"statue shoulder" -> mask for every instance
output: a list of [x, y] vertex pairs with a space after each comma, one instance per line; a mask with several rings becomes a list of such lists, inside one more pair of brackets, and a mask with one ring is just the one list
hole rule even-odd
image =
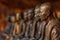
[[[59, 24], [59, 22], [58, 21], [53, 19], [54, 20], [50, 20], [46, 26], [45, 33], [46, 37], [45, 35], [45, 40], [49, 40], [51, 36], [51, 38], [52, 38], [51, 34], [52, 35], [54, 36], [57, 32], [58, 34], [57, 28], [58, 30]], [[56, 33], [53, 35], [54, 31]]]
[[54, 40], [60, 40], [60, 27], [56, 26], [52, 29], [51, 34], [51, 39]]
[[46, 28], [50, 28], [49, 29], [55, 26], [56, 24], [57, 26], [59, 22], [58, 21], [53, 19], [54, 20], [51, 20], [47, 23]]

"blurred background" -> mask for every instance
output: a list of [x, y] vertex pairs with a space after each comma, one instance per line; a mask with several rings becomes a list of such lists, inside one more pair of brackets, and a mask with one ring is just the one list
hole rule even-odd
[[31, 8], [33, 8], [37, 5], [41, 3], [47, 2], [51, 2], [52, 6], [53, 6], [54, 10], [59, 10], [60, 8], [60, 0], [0, 0], [0, 33], [5, 29], [8, 24], [7, 23], [6, 19], [9, 14], [12, 14], [18, 12], [22, 12], [22, 13], [28, 9]]

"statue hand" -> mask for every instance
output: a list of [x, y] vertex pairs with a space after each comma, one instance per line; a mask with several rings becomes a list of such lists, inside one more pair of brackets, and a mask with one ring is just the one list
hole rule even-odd
[[9, 35], [6, 35], [6, 40], [8, 40], [10, 38]]

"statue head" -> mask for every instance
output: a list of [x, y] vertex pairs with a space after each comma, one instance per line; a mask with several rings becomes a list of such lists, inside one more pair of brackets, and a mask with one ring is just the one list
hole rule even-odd
[[28, 10], [28, 20], [29, 20], [33, 19], [34, 15], [34, 10], [32, 9], [34, 8]]
[[15, 16], [14, 14], [10, 15], [8, 17], [8, 22], [13, 23], [16, 21]]
[[19, 13], [16, 13], [16, 20], [20, 20], [22, 18], [21, 13], [17, 12]]
[[51, 6], [50, 3], [43, 3], [42, 5], [41, 3], [40, 9], [40, 13], [39, 13], [41, 20], [43, 20], [47, 18], [50, 14], [51, 8], [50, 10]]
[[39, 18], [40, 14], [39, 16], [40, 11], [39, 7], [41, 6], [39, 5], [36, 6], [34, 11], [35, 15], [34, 17], [35, 17]]
[[28, 16], [28, 14], [26, 10], [23, 14], [24, 21], [25, 20], [27, 20]]

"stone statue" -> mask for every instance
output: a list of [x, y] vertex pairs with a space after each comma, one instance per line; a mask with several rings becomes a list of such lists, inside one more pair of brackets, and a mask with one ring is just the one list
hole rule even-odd
[[8, 27], [2, 32], [2, 36], [3, 40], [7, 40], [12, 39], [13, 40], [12, 35], [14, 29], [15, 23], [15, 15], [10, 15], [8, 18], [8, 23], [9, 21]]
[[42, 33], [40, 38], [38, 39], [41, 40], [59, 40], [60, 36], [59, 38], [60, 34], [59, 36], [59, 29], [58, 31], [60, 23], [54, 18], [53, 14], [52, 10], [53, 11], [51, 7], [51, 4], [48, 2], [46, 3], [41, 4], [40, 9], [40, 16], [41, 22], [42, 20], [40, 27], [41, 25], [41, 32], [42, 30], [41, 34]]
[[25, 22], [26, 28], [25, 26], [26, 29], [24, 35], [24, 37], [20, 40], [28, 40], [28, 36], [27, 31], [28, 33], [27, 26], [27, 19], [28, 15], [26, 10], [23, 14], [24, 24]]
[[[41, 21], [40, 29], [41, 31], [41, 35], [39, 39], [40, 40], [44, 40], [45, 36], [45, 32], [46, 26], [50, 20], [51, 18], [52, 20], [51, 16], [52, 14], [51, 13], [50, 11], [52, 10], [50, 9], [51, 7], [50, 3], [44, 3], [40, 5], [39, 10], [40, 8], [40, 14], [39, 12]], [[54, 16], [52, 16], [52, 17], [53, 17]], [[48, 19], [49, 19], [49, 20], [48, 21]], [[50, 15], [50, 14], [51, 14], [51, 15]]]
[[34, 20], [35, 26], [35, 36], [36, 40], [38, 40], [40, 38], [41, 34], [41, 29], [40, 25], [41, 25], [40, 13], [40, 8], [39, 10], [40, 5], [37, 5], [35, 8], [34, 12], [35, 12]]
[[[60, 40], [60, 32], [59, 29], [60, 29], [60, 14], [59, 11], [57, 10], [53, 12], [53, 17], [54, 17], [54, 20], [50, 20], [46, 28], [46, 31], [45, 32], [46, 32], [45, 35], [47, 35], [45, 36], [45, 40]], [[46, 34], [46, 33], [48, 33]]]
[[34, 22], [34, 18], [33, 20], [34, 16], [34, 9], [32, 8], [33, 9], [29, 9], [28, 12], [28, 23], [27, 21], [28, 25], [27, 23], [28, 29], [28, 37], [33, 40], [34, 38], [35, 26], [34, 24], [33, 26]]
[[21, 13], [17, 13], [16, 16], [16, 22], [17, 20], [16, 24], [17, 24], [14, 31], [15, 37], [19, 38], [19, 39], [23, 38], [25, 33], [26, 27], [24, 20], [23, 21]]

